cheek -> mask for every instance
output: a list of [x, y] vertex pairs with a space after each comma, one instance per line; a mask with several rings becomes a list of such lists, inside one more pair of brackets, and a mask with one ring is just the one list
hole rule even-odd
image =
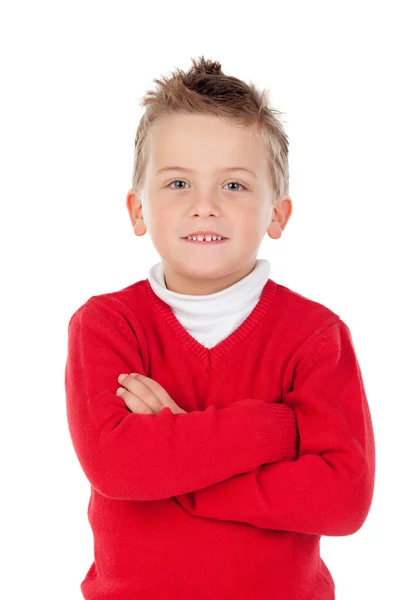
[[185, 232], [184, 227], [184, 222], [183, 218], [176, 214], [175, 211], [165, 210], [161, 210], [153, 214], [152, 225], [150, 231], [152, 239], [158, 249], [159, 248], [165, 249], [184, 243], [180, 240], [180, 236]]
[[265, 227], [265, 223], [263, 217], [255, 211], [249, 210], [251, 211], [245, 211], [234, 220], [233, 221], [235, 233], [239, 236], [244, 239], [258, 239]]
[[176, 226], [178, 232], [178, 225], [179, 219], [176, 210], [172, 210], [170, 206], [167, 207], [163, 206], [159, 207], [151, 207], [150, 218], [151, 229], [154, 235], [169, 236], [175, 232]]

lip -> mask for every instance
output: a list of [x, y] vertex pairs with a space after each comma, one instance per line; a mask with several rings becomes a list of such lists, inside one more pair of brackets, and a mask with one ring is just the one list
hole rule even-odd
[[189, 236], [195, 236], [199, 235], [206, 236], [216, 236], [221, 237], [225, 239], [229, 239], [227, 238], [221, 234], [216, 232], [204, 230], [198, 230], [189, 234], [188, 234], [181, 239], [183, 239], [187, 238]]

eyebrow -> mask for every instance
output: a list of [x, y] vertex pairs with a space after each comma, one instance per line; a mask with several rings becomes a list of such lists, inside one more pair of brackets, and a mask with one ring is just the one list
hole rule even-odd
[[[192, 173], [196, 171], [194, 169], [186, 168], [179, 166], [167, 166], [157, 169], [156, 173], [158, 174], [164, 172], [173, 170], [187, 172]], [[227, 167], [219, 169], [221, 173], [222, 172], [235, 171], [245, 171], [251, 174], [255, 178], [257, 179], [257, 176], [255, 172], [247, 168], [240, 166], [234, 166], [232, 167]]]

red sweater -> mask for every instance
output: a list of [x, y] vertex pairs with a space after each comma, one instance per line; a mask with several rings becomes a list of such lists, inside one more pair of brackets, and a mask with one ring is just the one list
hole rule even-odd
[[[80, 586], [85, 600], [218, 600], [335, 600], [335, 583], [320, 554], [320, 536], [348, 536], [361, 529], [372, 503], [375, 472], [375, 447], [371, 417], [358, 361], [348, 327], [332, 310], [268, 279], [256, 307], [234, 332], [209, 350], [184, 329], [169, 306], [154, 293], [147, 279], [139, 281], [119, 291], [90, 297], [71, 317], [68, 328], [68, 353], [65, 375], [68, 426], [76, 454], [91, 487], [88, 516], [94, 539], [94, 560]], [[132, 414], [116, 391], [119, 373], [139, 372], [160, 383], [185, 413], [174, 415], [168, 406], [156, 415]]]

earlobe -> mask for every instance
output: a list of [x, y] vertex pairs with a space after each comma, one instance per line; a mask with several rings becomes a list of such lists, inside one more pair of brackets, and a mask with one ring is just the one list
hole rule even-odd
[[282, 230], [279, 223], [274, 219], [273, 219], [268, 228], [267, 232], [269, 236], [273, 239], [279, 239], [281, 236]]
[[136, 219], [134, 223], [133, 228], [134, 233], [138, 236], [140, 236], [144, 235], [147, 229], [144, 223], [144, 218], [141, 216]]

